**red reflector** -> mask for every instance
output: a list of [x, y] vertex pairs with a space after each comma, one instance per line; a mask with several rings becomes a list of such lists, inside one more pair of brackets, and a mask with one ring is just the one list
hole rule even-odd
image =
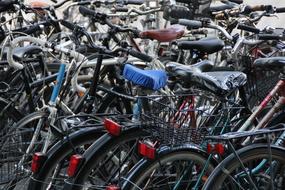
[[46, 158], [46, 155], [44, 153], [38, 152], [36, 153], [34, 153], [32, 161], [31, 170], [33, 173], [37, 173], [44, 162]]
[[120, 190], [120, 188], [118, 186], [114, 185], [110, 185], [106, 187], [106, 190]]
[[153, 146], [152, 148], [151, 146], [141, 142], [139, 142], [138, 147], [138, 151], [141, 155], [150, 159], [154, 159], [155, 157], [156, 150]]
[[224, 146], [224, 145], [220, 143], [216, 143], [218, 144], [215, 144], [215, 149], [216, 153], [220, 154], [218, 155], [223, 155], [225, 151]]
[[213, 153], [217, 154], [222, 155], [225, 153], [225, 148], [223, 144], [222, 143], [210, 144], [211, 143], [207, 144], [207, 153], [209, 154]]
[[211, 154], [214, 148], [212, 144], [208, 143], [207, 146], [207, 153], [210, 154]]
[[73, 177], [75, 175], [78, 168], [82, 160], [82, 156], [77, 154], [71, 156], [69, 164], [67, 173], [69, 177]]
[[112, 135], [115, 136], [119, 136], [121, 132], [121, 126], [115, 122], [109, 119], [105, 119], [104, 122], [104, 126], [107, 131]]

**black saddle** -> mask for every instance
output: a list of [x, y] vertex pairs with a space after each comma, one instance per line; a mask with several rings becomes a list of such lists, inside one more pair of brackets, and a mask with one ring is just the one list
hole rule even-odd
[[211, 61], [205, 60], [202, 61], [197, 63], [193, 65], [186, 65], [175, 62], [168, 62], [166, 65], [166, 71], [172, 76], [178, 77], [180, 76], [187, 77], [191, 77], [191, 75], [195, 72], [203, 72], [210, 71], [213, 67], [214, 64]]
[[268, 69], [273, 68], [271, 69], [278, 67], [284, 67], [285, 65], [285, 57], [271, 57], [267, 58], [260, 58], [255, 60], [253, 64], [254, 67], [265, 68], [270, 68]]
[[210, 54], [214, 53], [220, 50], [224, 47], [224, 42], [221, 40], [217, 38], [205, 38], [200, 40], [194, 41], [179, 41], [178, 44], [178, 48], [186, 50], [197, 50], [197, 51], [205, 53]]
[[[39, 46], [28, 45], [30, 46], [20, 47], [16, 47], [13, 52], [13, 57], [14, 59], [19, 61], [23, 59], [24, 57], [25, 59], [25, 56], [31, 55], [38, 54], [43, 51], [42, 50]], [[7, 53], [8, 49], [4, 49], [3, 58], [6, 59], [7, 57]]]
[[200, 72], [195, 72], [192, 76], [190, 81], [189, 82], [196, 85], [201, 88], [209, 91], [212, 92], [217, 95], [225, 95], [237, 89], [245, 84], [247, 80], [246, 74], [236, 71], [217, 71], [215, 72], [204, 72], [198, 73]]
[[166, 71], [168, 71], [169, 75], [177, 77], [181, 81], [188, 86], [193, 85], [206, 90], [212, 92], [217, 95], [225, 95], [230, 92], [242, 86], [246, 83], [247, 79], [246, 75], [244, 73], [235, 71], [219, 71], [211, 72], [212, 69], [218, 70], [218, 68], [214, 68], [212, 63], [208, 61], [203, 61], [193, 65], [184, 65], [174, 62], [170, 62], [166, 64]]

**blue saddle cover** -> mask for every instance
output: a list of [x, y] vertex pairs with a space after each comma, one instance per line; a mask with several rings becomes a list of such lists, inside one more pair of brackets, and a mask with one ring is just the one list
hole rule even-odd
[[134, 84], [142, 86], [153, 90], [157, 90], [165, 86], [167, 82], [167, 76], [165, 71], [161, 70], [143, 70], [129, 64], [126, 64], [124, 68], [123, 73], [124, 78], [128, 80], [133, 82]]

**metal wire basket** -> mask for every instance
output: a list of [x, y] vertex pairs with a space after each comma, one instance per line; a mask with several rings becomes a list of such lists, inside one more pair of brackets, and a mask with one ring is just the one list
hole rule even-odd
[[222, 102], [217, 98], [213, 96], [207, 96], [207, 94], [189, 94], [185, 95], [168, 96], [154, 97], [142, 97], [143, 101], [148, 102], [148, 104], [153, 106], [151, 112], [145, 112], [142, 114], [140, 119], [143, 129], [149, 133], [153, 142], [158, 141], [160, 145], [167, 145], [174, 146], [189, 143], [201, 144], [203, 142], [205, 135], [220, 134], [231, 131], [231, 126], [235, 124], [238, 120], [235, 120], [235, 123], [232, 122], [234, 119], [243, 108], [243, 107], [228, 103]]
[[12, 129], [16, 126], [10, 126], [9, 129], [3, 129], [1, 130], [0, 151], [0, 184], [5, 184], [12, 181], [27, 177], [28, 176], [24, 174], [23, 165], [20, 167], [18, 164], [22, 157], [25, 153], [26, 149], [28, 146], [33, 133], [33, 129], [31, 128], [18, 128]]
[[251, 107], [252, 107], [259, 104], [269, 93], [272, 90], [279, 80], [280, 70], [274, 69], [260, 69], [252, 68], [252, 64], [253, 60], [247, 56], [243, 56], [242, 58], [242, 62], [245, 63], [245, 68], [246, 68], [244, 72], [247, 74], [247, 83], [245, 86], [245, 90], [248, 96], [248, 102]]

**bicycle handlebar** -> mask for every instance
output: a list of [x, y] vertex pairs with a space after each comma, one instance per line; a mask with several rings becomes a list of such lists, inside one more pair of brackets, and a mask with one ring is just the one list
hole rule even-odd
[[178, 24], [186, 26], [190, 28], [198, 29], [199, 28], [203, 27], [203, 25], [201, 21], [194, 20], [180, 19], [178, 20]]
[[258, 36], [259, 40], [278, 40], [282, 39], [282, 36], [281, 36], [277, 34], [259, 34]]
[[22, 43], [20, 42], [29, 41], [38, 44], [43, 47], [45, 46], [46, 42], [42, 40], [28, 36], [24, 36], [26, 37], [19, 37], [14, 39], [11, 43], [9, 48], [8, 49], [7, 56], [7, 60], [10, 66], [17, 69], [22, 69], [25, 67], [22, 64], [14, 60], [13, 55], [14, 50], [17, 44]]
[[257, 34], [261, 32], [260, 31], [259, 29], [255, 27], [242, 24], [239, 24], [237, 28], [238, 29], [243, 30]]
[[276, 11], [275, 9], [276, 13], [285, 13], [285, 7], [281, 7], [283, 8], [276, 8]]
[[123, 4], [126, 4], [127, 6], [127, 4], [140, 5], [144, 4], [145, 1], [143, 0], [123, 0]]
[[195, 29], [204, 27], [206, 28], [210, 28], [218, 30], [223, 33], [223, 34], [227, 39], [232, 40], [233, 38], [225, 29], [220, 26], [206, 22], [199, 21], [195, 20], [180, 19], [178, 20], [178, 24], [180, 24], [191, 28], [195, 28]]
[[70, 22], [65, 20], [61, 20], [60, 23], [67, 28], [73, 31], [74, 29], [75, 31], [76, 25]]

